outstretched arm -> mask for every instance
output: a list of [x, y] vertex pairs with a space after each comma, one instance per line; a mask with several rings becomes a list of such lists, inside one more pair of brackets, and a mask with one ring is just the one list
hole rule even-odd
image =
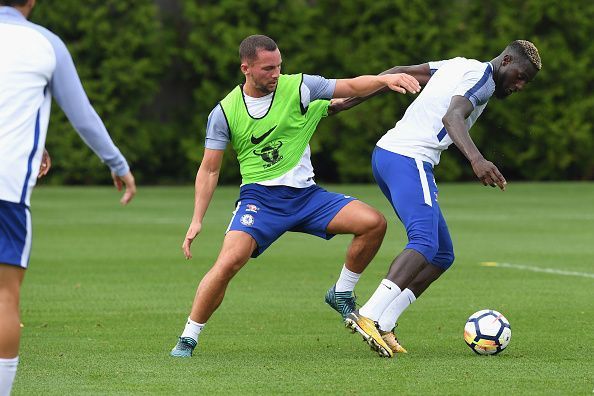
[[[379, 74], [379, 76], [390, 74], [404, 73], [412, 77], [417, 80], [420, 86], [425, 86], [431, 77], [431, 71], [428, 63], [408, 66], [395, 66]], [[352, 95], [345, 99], [333, 100], [328, 111], [330, 116], [341, 111], [347, 110], [381, 93], [387, 92], [390, 89], [387, 87], [383, 87], [367, 95]], [[336, 98], [340, 97], [335, 95]]]
[[201, 231], [203, 219], [212, 197], [218, 182], [219, 174], [223, 156], [225, 150], [217, 150], [205, 148], [204, 155], [196, 176], [195, 185], [195, 196], [194, 211], [191, 223], [185, 237], [182, 247], [186, 259], [192, 258], [190, 247], [194, 239]]
[[448, 134], [454, 143], [469, 161], [476, 175], [484, 185], [497, 186], [504, 191], [507, 182], [496, 166], [491, 162], [485, 159], [472, 140], [467, 129], [465, 120], [470, 115], [474, 108], [470, 100], [463, 96], [456, 95], [452, 97], [449, 107], [442, 120]]
[[420, 91], [420, 86], [417, 80], [413, 77], [403, 73], [397, 74], [387, 74], [375, 76], [370, 75], [366, 75], [348, 79], [337, 79], [336, 86], [333, 94], [333, 98], [342, 98], [354, 96], [364, 96], [369, 95], [378, 90], [384, 88], [405, 94], [407, 92], [416, 93]]

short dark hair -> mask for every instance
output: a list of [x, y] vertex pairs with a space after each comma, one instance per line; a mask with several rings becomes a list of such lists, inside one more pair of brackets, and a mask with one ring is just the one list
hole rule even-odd
[[252, 35], [245, 38], [241, 43], [239, 47], [239, 55], [242, 62], [245, 60], [250, 61], [256, 59], [258, 50], [263, 49], [267, 51], [275, 51], [278, 47], [276, 43], [270, 38], [264, 35]]
[[9, 6], [23, 6], [27, 4], [28, 0], [0, 0], [0, 5]]

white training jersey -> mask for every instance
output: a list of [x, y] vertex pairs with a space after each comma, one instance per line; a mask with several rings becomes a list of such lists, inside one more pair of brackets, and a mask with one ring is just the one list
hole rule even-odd
[[495, 83], [493, 79], [493, 65], [489, 62], [482, 62], [475, 60], [458, 57], [452, 59], [429, 63], [432, 73], [432, 77], [419, 95], [407, 109], [402, 119], [378, 141], [377, 146], [392, 152], [431, 163], [435, 166], [439, 163], [441, 152], [449, 147], [453, 143], [444, 126], [442, 120], [448, 109], [453, 96], [463, 96], [470, 100], [474, 109], [466, 121], [467, 129], [471, 128], [486, 106], [488, 101], [495, 91]]
[[50, 113], [51, 100], [53, 96], [83, 140], [117, 175], [125, 175], [129, 170], [127, 162], [112, 141], [101, 120], [89, 102], [79, 79], [72, 59], [64, 43], [55, 35], [41, 26], [28, 22], [20, 12], [11, 6], [0, 7], [0, 200], [29, 205], [31, 192], [36, 182], [45, 142]]

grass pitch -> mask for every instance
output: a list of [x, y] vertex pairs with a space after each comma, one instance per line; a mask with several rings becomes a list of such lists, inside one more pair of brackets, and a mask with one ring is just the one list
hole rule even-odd
[[[475, 184], [441, 184], [439, 200], [452, 233], [457, 259], [453, 267], [401, 316], [397, 334], [409, 353], [393, 359], [379, 359], [358, 337], [345, 331], [337, 314], [323, 303], [324, 292], [336, 281], [350, 237], [340, 235], [329, 242], [303, 234], [286, 234], [260, 258], [250, 261], [232, 282], [223, 303], [202, 334], [194, 357], [183, 361], [167, 356], [183, 327], [199, 280], [216, 258], [239, 188], [219, 187], [205, 219], [203, 232], [193, 244], [194, 259], [185, 262], [180, 248], [193, 208], [193, 188], [142, 188], [130, 207], [119, 207], [117, 193], [108, 188], [38, 188], [33, 197], [34, 248], [22, 292], [23, 332], [18, 373], [13, 395], [54, 394], [418, 394], [591, 394], [594, 388], [594, 279], [586, 274], [594, 274], [594, 184], [511, 184], [505, 193]], [[389, 220], [389, 230], [381, 249], [356, 288], [361, 304], [372, 294], [391, 260], [405, 245], [405, 233], [377, 187], [341, 185], [329, 189], [353, 195], [380, 209]], [[511, 321], [512, 337], [509, 347], [498, 356], [477, 357], [463, 342], [462, 333], [467, 316], [484, 307], [501, 311]], [[481, 262], [495, 262], [585, 273], [586, 276], [536, 272], [511, 267], [481, 266]]]

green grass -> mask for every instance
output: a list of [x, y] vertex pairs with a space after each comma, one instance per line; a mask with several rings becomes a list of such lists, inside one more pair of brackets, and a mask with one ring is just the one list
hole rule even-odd
[[[594, 183], [511, 184], [505, 193], [475, 184], [443, 184], [439, 199], [453, 236], [457, 259], [455, 265], [401, 316], [398, 336], [410, 353], [390, 360], [375, 356], [357, 335], [350, 335], [342, 326], [338, 315], [323, 303], [324, 292], [336, 281], [350, 237], [340, 236], [328, 241], [302, 234], [286, 234], [261, 257], [250, 262], [231, 283], [224, 302], [202, 334], [195, 357], [184, 361], [167, 356], [183, 327], [199, 280], [215, 259], [234, 206], [238, 188], [219, 188], [207, 215], [202, 233], [193, 246], [194, 259], [185, 262], [180, 249], [192, 211], [193, 189], [180, 187], [142, 188], [130, 207], [119, 207], [117, 193], [107, 188], [38, 188], [33, 197], [34, 247], [22, 294], [23, 337], [14, 395], [55, 394], [396, 394], [591, 394], [594, 388], [594, 279], [481, 266], [480, 262], [491, 261], [594, 273]], [[366, 301], [384, 275], [390, 261], [404, 246], [405, 234], [377, 187], [342, 185], [331, 189], [353, 195], [380, 209], [389, 220], [389, 230], [383, 246], [357, 286], [360, 303]], [[483, 307], [500, 310], [511, 322], [513, 333], [509, 348], [495, 357], [478, 357], [463, 343], [462, 334], [466, 317]]]

